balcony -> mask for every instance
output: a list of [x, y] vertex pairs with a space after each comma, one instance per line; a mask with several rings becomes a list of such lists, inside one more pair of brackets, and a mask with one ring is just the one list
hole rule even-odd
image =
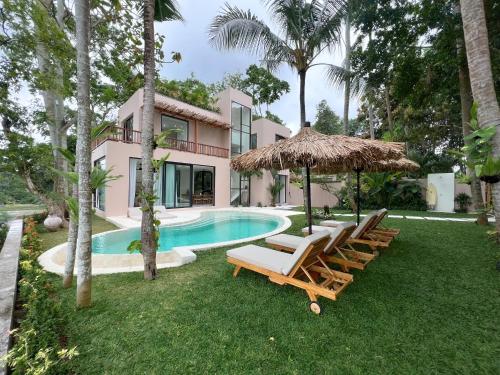
[[[216, 157], [227, 158], [229, 157], [229, 149], [188, 141], [178, 140], [173, 138], [171, 139], [166, 139], [163, 147], [170, 149]], [[118, 127], [114, 127], [105, 131], [105, 135], [96, 139], [92, 143], [92, 150], [96, 149], [100, 145], [107, 141], [112, 141], [133, 144], [141, 144], [141, 132], [139, 131]]]

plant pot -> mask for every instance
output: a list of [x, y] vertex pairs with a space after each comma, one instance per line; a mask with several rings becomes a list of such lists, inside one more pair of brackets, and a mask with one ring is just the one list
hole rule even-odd
[[495, 175], [497, 176], [482, 176], [481, 175], [480, 180], [485, 182], [488, 183], [492, 184], [500, 182], [500, 175]]
[[54, 232], [58, 230], [61, 227], [62, 223], [62, 219], [59, 217], [55, 215], [48, 215], [46, 219], [45, 219], [43, 223], [45, 228], [49, 231]]

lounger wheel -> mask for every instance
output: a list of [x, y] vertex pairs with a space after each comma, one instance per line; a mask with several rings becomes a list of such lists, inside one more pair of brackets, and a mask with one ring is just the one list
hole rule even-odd
[[319, 315], [322, 313], [321, 307], [318, 302], [314, 301], [311, 301], [309, 304], [309, 308], [314, 314]]

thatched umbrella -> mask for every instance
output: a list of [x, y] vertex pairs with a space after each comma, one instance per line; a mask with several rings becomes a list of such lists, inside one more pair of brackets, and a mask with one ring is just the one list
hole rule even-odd
[[399, 159], [404, 156], [402, 144], [388, 143], [338, 135], [326, 135], [316, 132], [310, 128], [310, 123], [306, 122], [298, 134], [292, 137], [258, 149], [252, 150], [231, 160], [231, 168], [237, 171], [254, 171], [264, 169], [272, 169], [279, 170], [306, 167], [307, 211], [309, 230], [312, 234], [312, 225], [310, 183], [310, 169], [320, 170], [326, 170], [330, 173], [338, 173], [356, 170], [364, 170], [377, 161], [391, 159]]

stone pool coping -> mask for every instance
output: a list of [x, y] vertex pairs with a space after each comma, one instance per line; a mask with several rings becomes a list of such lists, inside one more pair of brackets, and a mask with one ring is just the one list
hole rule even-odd
[[[279, 217], [283, 220], [283, 224], [273, 231], [264, 233], [260, 235], [236, 240], [190, 246], [173, 247], [170, 252], [157, 252], [157, 269], [179, 267], [197, 260], [195, 252], [205, 250], [239, 244], [265, 238], [282, 232], [289, 228], [292, 224], [288, 216], [304, 213], [293, 211], [271, 209], [249, 208], [228, 208], [221, 209], [200, 210], [197, 216], [191, 214], [187, 216], [185, 221], [165, 225], [162, 220], [162, 226], [174, 226], [188, 224], [196, 221], [200, 218], [201, 212], [212, 211], [229, 211], [252, 212]], [[96, 275], [131, 272], [138, 272], [143, 270], [143, 259], [141, 254], [92, 254], [92, 274]], [[62, 275], [64, 272], [64, 266], [65, 254], [67, 247], [67, 243], [63, 243], [50, 249], [39, 256], [38, 261], [46, 271]], [[123, 231], [131, 228], [124, 228], [100, 233], [93, 236], [97, 237], [109, 233]]]

